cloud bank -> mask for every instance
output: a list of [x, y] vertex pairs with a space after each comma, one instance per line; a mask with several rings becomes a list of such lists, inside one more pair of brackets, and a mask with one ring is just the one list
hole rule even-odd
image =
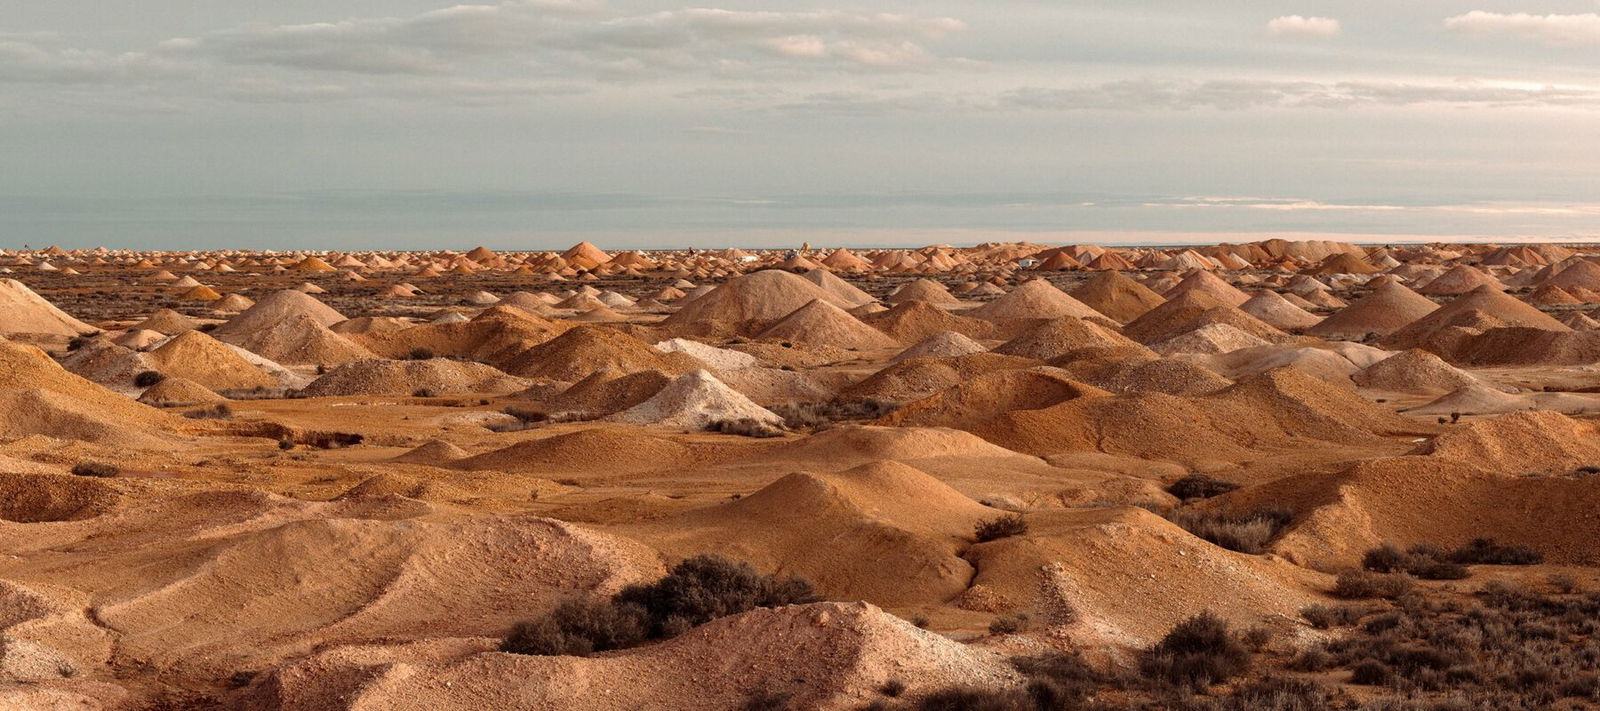
[[1448, 18], [1444, 22], [1445, 28], [1466, 34], [1492, 36], [1507, 36], [1556, 44], [1591, 44], [1600, 43], [1600, 14], [1593, 13], [1577, 14], [1554, 14], [1538, 15], [1523, 13], [1499, 13], [1479, 10]]

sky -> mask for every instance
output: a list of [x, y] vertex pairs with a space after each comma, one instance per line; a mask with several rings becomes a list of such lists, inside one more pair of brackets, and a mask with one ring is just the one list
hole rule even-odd
[[586, 238], [610, 248], [824, 245], [893, 246], [1009, 240], [1168, 244], [1286, 237], [1361, 240], [1600, 240], [1600, 0], [1440, 1], [923, 0], [915, 3], [718, 0], [709, 6], [623, 0], [523, 0], [458, 6], [427, 0], [56, 0], [8, 3], [0, 17], [0, 246], [331, 249], [558, 248]]

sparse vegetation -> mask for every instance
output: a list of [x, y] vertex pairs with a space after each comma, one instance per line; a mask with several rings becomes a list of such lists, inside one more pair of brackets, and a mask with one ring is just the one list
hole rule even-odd
[[744, 704], [740, 707], [741, 711], [787, 711], [794, 708], [792, 694], [762, 690], [750, 694]]
[[232, 409], [227, 403], [219, 403], [212, 406], [193, 410], [182, 413], [185, 418], [192, 419], [215, 419], [222, 420], [231, 419], [235, 416]]
[[818, 599], [809, 582], [799, 578], [780, 578], [762, 575], [747, 563], [731, 561], [715, 555], [700, 555], [683, 561], [676, 565], [667, 576], [652, 584], [628, 586], [615, 597], [619, 603], [638, 603], [649, 613], [654, 637], [671, 637], [689, 628], [717, 618], [757, 608], [809, 603]]
[[432, 388], [422, 387], [412, 391], [412, 397], [423, 398], [431, 398], [436, 397], [436, 393]]
[[1414, 579], [1406, 573], [1380, 573], [1364, 570], [1350, 569], [1342, 572], [1337, 576], [1335, 586], [1331, 592], [1334, 596], [1345, 599], [1369, 599], [1380, 598], [1393, 599], [1402, 596], [1414, 587]]
[[1541, 554], [1529, 548], [1518, 546], [1507, 546], [1499, 544], [1491, 538], [1478, 538], [1452, 552], [1449, 557], [1450, 562], [1463, 564], [1514, 565], [1533, 565], [1542, 562], [1543, 558]]
[[71, 473], [76, 476], [99, 478], [112, 478], [120, 475], [120, 470], [117, 466], [105, 463], [84, 461], [72, 466]]
[[542, 423], [555, 421], [546, 411], [512, 405], [503, 408], [501, 412], [514, 418], [514, 421], [498, 421], [487, 424], [486, 428], [493, 432], [500, 433], [523, 431]]
[[432, 348], [422, 347], [417, 347], [409, 350], [408, 357], [411, 360], [427, 360], [435, 358], [435, 353]]
[[1309, 624], [1318, 629], [1328, 629], [1353, 626], [1368, 612], [1364, 607], [1352, 605], [1319, 605], [1306, 606], [1300, 610], [1300, 614]]
[[1147, 651], [1141, 659], [1140, 669], [1147, 677], [1169, 683], [1175, 686], [1200, 688], [1228, 680], [1244, 672], [1251, 664], [1250, 654], [1242, 642], [1233, 636], [1226, 621], [1207, 611], [1180, 622], [1156, 645]]
[[1366, 570], [1382, 573], [1405, 573], [1420, 579], [1435, 580], [1457, 580], [1467, 578], [1470, 574], [1466, 564], [1528, 565], [1540, 562], [1543, 556], [1527, 547], [1503, 546], [1488, 538], [1478, 538], [1450, 553], [1436, 546], [1424, 543], [1414, 545], [1403, 551], [1394, 545], [1386, 544], [1365, 552], [1361, 565]]
[[154, 386], [165, 380], [165, 376], [157, 371], [151, 370], [142, 371], [135, 375], [133, 382], [136, 387], [146, 388]]
[[607, 601], [567, 601], [545, 616], [517, 624], [502, 642], [502, 651], [539, 655], [579, 655], [631, 646], [648, 639], [672, 637], [711, 620], [759, 608], [808, 603], [818, 599], [809, 583], [802, 579], [762, 575], [747, 563], [731, 561], [717, 556], [700, 555], [676, 564], [667, 576], [653, 583], [629, 586]]
[[974, 535], [978, 543], [982, 543], [1026, 534], [1028, 530], [1028, 524], [1021, 514], [1008, 514], [997, 518], [982, 520], [975, 525]]
[[990, 623], [988, 630], [991, 635], [1002, 635], [1017, 634], [1027, 630], [1031, 625], [1031, 617], [1025, 613], [998, 617]]
[[1180, 509], [1170, 515], [1169, 520], [1195, 535], [1216, 545], [1239, 552], [1250, 554], [1261, 554], [1292, 518], [1292, 514], [1286, 510], [1272, 509], [1240, 517], [1234, 517], [1216, 513], [1191, 511]]
[[767, 408], [783, 418], [785, 427], [792, 430], [825, 430], [840, 422], [872, 420], [885, 416], [895, 409], [894, 404], [869, 399], [849, 402], [828, 401], [822, 402], [787, 403]]
[[1363, 568], [1370, 571], [1385, 573], [1405, 573], [1421, 579], [1434, 580], [1457, 580], [1466, 578], [1471, 574], [1464, 565], [1444, 559], [1444, 552], [1429, 544], [1417, 544], [1403, 552], [1394, 546], [1386, 544], [1370, 550], [1363, 557]]
[[293, 399], [304, 397], [298, 390], [291, 390], [280, 388], [268, 388], [261, 386], [247, 389], [231, 389], [217, 390], [218, 394], [230, 400], [247, 400]]
[[1326, 669], [1348, 668], [1351, 683], [1385, 687], [1401, 694], [1413, 695], [1444, 691], [1471, 695], [1474, 708], [1568, 708], [1557, 703], [1563, 699], [1593, 704], [1600, 701], [1600, 594], [1549, 596], [1497, 581], [1486, 584], [1477, 596], [1477, 604], [1464, 605], [1453, 600], [1431, 601], [1413, 596], [1386, 613], [1374, 617], [1345, 637], [1322, 646], [1318, 652], [1329, 659]]
[[1213, 478], [1203, 474], [1189, 474], [1169, 485], [1166, 490], [1174, 496], [1182, 500], [1203, 499], [1225, 494], [1240, 488], [1238, 484]]
[[780, 437], [784, 434], [782, 430], [768, 423], [751, 418], [739, 418], [713, 421], [706, 426], [707, 431], [757, 438], [769, 438]]
[[517, 624], [504, 639], [500, 650], [519, 654], [553, 656], [558, 655], [585, 656], [596, 652], [635, 646], [647, 637], [648, 616], [641, 606], [631, 603], [574, 599], [563, 602], [548, 615]]

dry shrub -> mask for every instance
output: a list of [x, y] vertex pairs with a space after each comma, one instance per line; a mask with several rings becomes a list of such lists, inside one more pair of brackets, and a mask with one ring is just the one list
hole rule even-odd
[[1414, 585], [1414, 579], [1406, 573], [1380, 573], [1364, 570], [1350, 569], [1342, 572], [1337, 576], [1335, 586], [1332, 592], [1334, 596], [1345, 599], [1398, 598], [1411, 590]]
[[1387, 543], [1365, 552], [1361, 565], [1367, 570], [1384, 573], [1404, 572], [1418, 578], [1430, 580], [1456, 580], [1468, 578], [1471, 572], [1459, 563], [1445, 559], [1445, 553], [1434, 545], [1424, 543], [1415, 545], [1405, 551]]
[[1320, 605], [1311, 605], [1301, 608], [1300, 614], [1309, 624], [1318, 629], [1327, 629], [1352, 626], [1361, 620], [1367, 613], [1366, 608], [1354, 605]]
[[786, 403], [767, 408], [784, 419], [784, 426], [790, 429], [824, 430], [840, 421], [857, 421], [879, 419], [896, 409], [892, 404], [869, 399], [850, 402], [820, 402]]
[[751, 693], [740, 707], [740, 711], [787, 711], [795, 708], [792, 695], [784, 692], [776, 692], [763, 690]]
[[1025, 613], [1019, 613], [1015, 615], [998, 617], [990, 623], [988, 630], [991, 635], [1003, 635], [1016, 634], [1026, 631], [1031, 625], [1031, 617]]
[[182, 416], [189, 419], [196, 419], [200, 420], [215, 419], [223, 420], [232, 419], [234, 414], [230, 406], [225, 403], [219, 403], [212, 406], [184, 412]]
[[80, 462], [72, 467], [71, 473], [76, 476], [99, 478], [112, 478], [120, 475], [120, 469], [114, 465], [96, 462]]
[[1418, 578], [1434, 580], [1457, 580], [1467, 578], [1471, 572], [1464, 566], [1471, 564], [1530, 565], [1543, 561], [1540, 553], [1526, 547], [1501, 545], [1489, 538], [1478, 538], [1450, 553], [1433, 544], [1419, 543], [1403, 551], [1391, 544], [1385, 544], [1365, 552], [1361, 565], [1368, 570], [1385, 573], [1404, 572]]
[[576, 599], [563, 602], [547, 616], [517, 624], [502, 642], [501, 651], [531, 655], [565, 655], [584, 656], [597, 652], [634, 646], [646, 639], [648, 620], [646, 612], [637, 605]]
[[165, 375], [151, 369], [137, 373], [133, 382], [136, 387], [146, 388], [156, 385], [165, 380]]
[[1452, 552], [1449, 557], [1449, 561], [1460, 564], [1522, 565], [1533, 565], [1542, 562], [1542, 554], [1527, 547], [1499, 545], [1493, 538], [1478, 538]]
[[663, 578], [653, 583], [629, 586], [607, 601], [574, 600], [563, 603], [546, 616], [518, 623], [502, 641], [502, 651], [535, 655], [580, 655], [633, 646], [645, 640], [675, 636], [710, 620], [759, 608], [814, 602], [818, 599], [809, 583], [802, 579], [762, 575], [747, 563], [730, 561], [717, 556], [701, 555], [680, 562]]
[[516, 432], [528, 430], [541, 423], [554, 421], [548, 412], [513, 405], [503, 408], [501, 412], [516, 419], [510, 422], [495, 422], [484, 425], [489, 430], [498, 433]]
[[1226, 621], [1207, 611], [1178, 623], [1157, 645], [1146, 651], [1141, 660], [1140, 669], [1148, 678], [1184, 688], [1201, 688], [1225, 681], [1239, 675], [1249, 668], [1251, 659], [1247, 648], [1233, 636]]
[[636, 603], [648, 612], [652, 625], [652, 637], [669, 637], [710, 620], [759, 608], [809, 603], [818, 599], [809, 582], [799, 578], [780, 578], [764, 575], [747, 563], [733, 561], [713, 555], [701, 555], [684, 560], [673, 568], [668, 575], [655, 583], [628, 586], [614, 598], [617, 603]]
[[218, 394], [230, 400], [244, 400], [292, 399], [304, 397], [299, 391], [292, 391], [280, 388], [267, 388], [262, 385], [247, 389], [231, 389], [217, 390]]
[[1215, 513], [1180, 510], [1174, 512], [1169, 516], [1169, 520], [1200, 538], [1227, 549], [1249, 554], [1261, 554], [1292, 518], [1292, 514], [1286, 510], [1272, 509], [1240, 517], [1233, 517]]
[[717, 420], [710, 423], [706, 426], [707, 431], [757, 438], [770, 438], [783, 436], [783, 431], [765, 422], [751, 418], [735, 418], [737, 419]]
[[1028, 530], [1028, 525], [1023, 517], [1019, 514], [1009, 514], [992, 519], [983, 520], [975, 525], [974, 531], [977, 542], [982, 543], [1025, 534]]
[[1204, 499], [1228, 493], [1241, 487], [1237, 484], [1213, 478], [1203, 474], [1190, 474], [1176, 481], [1165, 489], [1172, 495], [1182, 500]]

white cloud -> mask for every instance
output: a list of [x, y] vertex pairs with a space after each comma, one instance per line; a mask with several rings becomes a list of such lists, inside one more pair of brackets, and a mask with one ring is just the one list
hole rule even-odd
[[150, 78], [176, 73], [182, 69], [178, 64], [145, 53], [135, 52], [115, 54], [97, 50], [52, 48], [31, 42], [0, 40], [0, 80], [30, 83], [54, 83], [65, 84], [100, 83]]
[[1466, 82], [1436, 84], [1364, 81], [1336, 82], [1252, 80], [1215, 80], [1196, 82], [1149, 80], [1127, 80], [1087, 86], [1064, 88], [1027, 87], [1005, 92], [999, 96], [999, 106], [1048, 110], [1238, 110], [1256, 108], [1332, 109], [1430, 104], [1470, 107], [1600, 107], [1600, 87], [1542, 86], [1519, 86]]
[[1575, 14], [1555, 14], [1537, 15], [1525, 13], [1513, 13], [1509, 14], [1477, 10], [1461, 15], [1448, 18], [1444, 21], [1445, 28], [1462, 33], [1481, 35], [1503, 35], [1560, 44], [1600, 43], [1600, 14], [1593, 13]]
[[1267, 27], [1269, 33], [1276, 37], [1329, 38], [1339, 35], [1342, 29], [1341, 22], [1336, 19], [1320, 17], [1308, 17], [1297, 15], [1290, 15], [1276, 18], [1268, 22]]
[[878, 71], [915, 68], [937, 59], [923, 44], [963, 30], [966, 25], [950, 18], [828, 10], [797, 12], [749, 11], [697, 8], [640, 14], [608, 14], [589, 4], [545, 0], [487, 5], [461, 5], [403, 18], [359, 18], [303, 25], [253, 25], [162, 43], [163, 50], [233, 64], [274, 66], [291, 69], [379, 74], [425, 75], [467, 72], [479, 65], [514, 66], [521, 73], [569, 74], [574, 71], [609, 77], [657, 73], [665, 71], [757, 72], [776, 60], [796, 64], [831, 64], [840, 68]]

